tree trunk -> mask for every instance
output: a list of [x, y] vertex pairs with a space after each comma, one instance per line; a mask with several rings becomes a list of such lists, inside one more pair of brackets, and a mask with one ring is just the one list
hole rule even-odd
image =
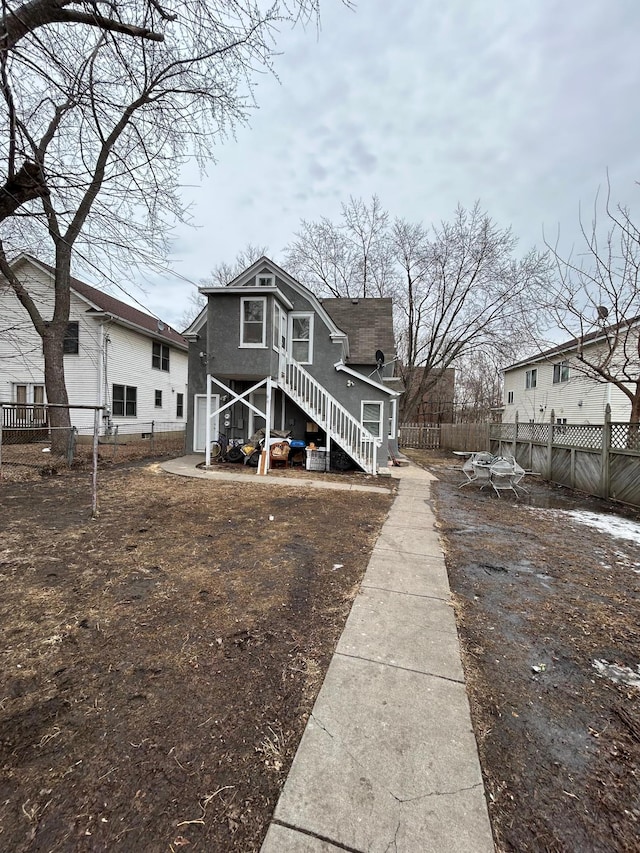
[[52, 451], [58, 454], [66, 455], [71, 431], [71, 421], [70, 412], [67, 407], [69, 402], [64, 373], [64, 341], [69, 321], [70, 303], [70, 276], [71, 254], [70, 248], [63, 244], [59, 244], [56, 251], [55, 278], [55, 301], [54, 316], [47, 326], [43, 336], [43, 350], [45, 371], [45, 386], [48, 404], [53, 404], [53, 408], [49, 409], [52, 445]]
[[45, 385], [47, 402], [54, 405], [48, 409], [51, 434], [52, 452], [61, 455], [66, 455], [70, 437], [71, 425], [70, 410], [65, 406], [69, 405], [64, 373], [63, 343], [66, 327], [66, 322], [61, 329], [54, 329], [51, 323], [43, 342], [43, 349], [45, 368]]

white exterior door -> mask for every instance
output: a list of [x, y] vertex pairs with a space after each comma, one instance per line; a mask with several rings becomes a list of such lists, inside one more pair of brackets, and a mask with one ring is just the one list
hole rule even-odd
[[[207, 400], [206, 395], [196, 395], [194, 399], [194, 420], [195, 426], [193, 444], [193, 452], [204, 453], [206, 450], [206, 421], [207, 413], [206, 406]], [[219, 434], [219, 418], [217, 414], [212, 418], [211, 433], [211, 441], [217, 439]], [[211, 395], [211, 406], [213, 412], [220, 406], [219, 395]]]

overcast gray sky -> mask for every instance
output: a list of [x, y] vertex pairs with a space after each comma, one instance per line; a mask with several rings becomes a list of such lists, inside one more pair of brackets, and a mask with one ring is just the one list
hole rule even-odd
[[237, 139], [221, 144], [206, 177], [186, 172], [184, 198], [192, 204], [193, 228], [181, 227], [176, 233], [171, 261], [179, 277], [168, 275], [149, 280], [139, 301], [167, 321], [177, 325], [194, 285], [220, 261], [230, 261], [247, 242], [269, 246], [271, 256], [277, 261], [303, 219], [338, 218], [342, 201], [377, 194], [390, 215], [427, 223], [449, 218], [458, 203], [470, 207], [477, 198], [499, 225], [512, 225], [522, 250], [541, 243], [542, 228], [554, 236], [559, 225], [566, 244], [576, 239], [579, 204], [589, 215], [596, 191], [605, 185], [608, 168], [615, 199], [634, 206], [640, 192], [640, 122], [638, 115], [640, 4], [637, 0], [417, 0], [361, 0], [353, 11], [336, 0], [322, 0], [322, 28], [318, 36], [314, 29], [282, 32], [277, 45], [283, 52], [275, 64], [280, 81], [260, 76], [255, 94], [259, 107], [248, 127], [238, 128]]

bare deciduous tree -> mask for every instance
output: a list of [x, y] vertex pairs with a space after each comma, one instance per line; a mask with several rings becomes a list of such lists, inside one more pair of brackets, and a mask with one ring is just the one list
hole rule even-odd
[[[555, 245], [548, 244], [554, 263], [556, 276], [550, 287], [543, 307], [549, 324], [572, 340], [578, 355], [571, 359], [571, 369], [598, 382], [611, 383], [630, 400], [630, 422], [640, 423], [640, 231], [627, 207], [612, 205], [609, 186], [603, 203], [596, 199], [592, 221], [587, 227], [581, 219], [582, 249], [576, 256], [563, 256]], [[538, 332], [535, 336], [538, 343], [549, 344]], [[604, 229], [600, 223], [604, 217], [606, 224]]]
[[378, 197], [374, 195], [368, 205], [361, 199], [350, 198], [348, 203], [342, 205], [341, 220], [337, 225], [325, 217], [316, 222], [303, 221], [294, 241], [285, 250], [285, 265], [290, 272], [319, 295], [338, 297], [353, 297], [390, 296], [395, 284], [395, 271], [390, 252], [389, 241], [389, 215], [381, 207]]
[[[251, 104], [251, 79], [256, 68], [271, 69], [275, 28], [283, 22], [317, 15], [319, 0], [275, 0], [264, 8], [248, 0], [191, 0], [166, 8], [155, 0], [108, 3], [108, 22], [103, 19], [96, 5], [35, 0], [4, 14], [5, 45], [0, 70], [4, 112], [0, 144], [15, 208], [5, 217], [0, 229], [0, 270], [26, 310], [43, 343], [47, 400], [67, 404], [62, 345], [69, 317], [71, 256], [117, 280], [135, 259], [162, 258], [168, 225], [182, 215], [178, 185], [180, 168], [189, 156], [203, 162], [212, 156], [213, 139], [224, 136], [247, 117]], [[8, 259], [25, 247], [35, 254], [50, 255], [55, 269], [55, 307], [52, 317], [43, 316], [30, 291], [14, 274]], [[54, 425], [69, 426], [69, 416], [61, 409], [53, 409]], [[21, 199], [17, 183], [32, 182], [32, 201]], [[23, 11], [21, 27], [16, 24], [18, 8]], [[36, 15], [26, 29], [27, 13]]]
[[341, 222], [336, 225], [325, 218], [315, 223], [305, 222], [287, 250], [287, 267], [316, 293], [343, 297], [390, 296], [394, 298], [396, 335], [399, 346], [400, 372], [407, 389], [401, 401], [401, 418], [407, 422], [413, 419], [424, 397], [439, 381], [443, 370], [454, 365], [464, 370], [465, 357], [478, 352], [512, 354], [512, 340], [521, 337], [522, 299], [546, 281], [547, 259], [533, 250], [520, 259], [516, 255], [517, 240], [508, 228], [499, 228], [477, 204], [469, 211], [459, 206], [452, 221], [429, 227], [397, 218], [393, 224], [375, 196], [369, 206], [355, 199], [343, 206]]
[[[501, 228], [476, 204], [469, 211], [459, 206], [452, 221], [433, 226], [428, 232], [400, 222], [396, 223], [395, 240], [406, 284], [402, 299], [398, 300], [400, 353], [402, 357], [402, 374], [408, 389], [403, 401], [403, 418], [410, 421], [423, 396], [437, 380], [441, 370], [454, 365], [464, 365], [463, 358], [477, 352], [504, 354], [511, 352], [513, 339], [519, 335], [522, 300], [540, 288], [547, 276], [547, 260], [533, 249], [520, 259], [515, 254], [517, 240], [509, 228]], [[421, 367], [420, 382], [410, 381], [415, 367]]]

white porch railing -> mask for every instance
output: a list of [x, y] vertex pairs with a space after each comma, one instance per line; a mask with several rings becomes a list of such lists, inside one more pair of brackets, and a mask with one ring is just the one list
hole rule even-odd
[[284, 371], [280, 373], [278, 384], [288, 395], [327, 435], [327, 440], [331, 439], [343, 449], [366, 473], [377, 474], [377, 439], [352, 415], [312, 376], [301, 365], [291, 358], [285, 358]]

